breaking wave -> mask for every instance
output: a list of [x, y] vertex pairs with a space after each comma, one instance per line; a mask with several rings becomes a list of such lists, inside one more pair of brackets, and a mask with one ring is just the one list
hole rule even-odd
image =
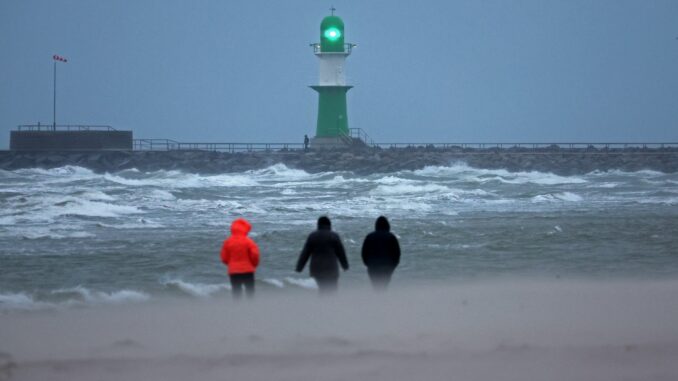
[[158, 172], [148, 173], [141, 175], [134, 173], [134, 177], [127, 176], [123, 173], [115, 174], [107, 174], [103, 175], [105, 180], [112, 183], [134, 187], [155, 187], [171, 189], [194, 188], [219, 187], [248, 187], [258, 185], [258, 182], [250, 176], [239, 174], [203, 175], [182, 172], [180, 171], [156, 171]]
[[313, 278], [300, 278], [286, 277], [284, 281], [292, 285], [300, 287], [306, 289], [316, 289], [318, 288], [317, 284]]
[[568, 192], [561, 192], [559, 193], [547, 194], [543, 195], [539, 195], [532, 197], [531, 201], [537, 203], [544, 202], [576, 202], [584, 200], [582, 197], [574, 193]]
[[147, 301], [150, 297], [148, 294], [141, 292], [127, 289], [109, 292], [99, 291], [94, 291], [82, 286], [79, 286], [71, 288], [59, 289], [51, 292], [54, 296], [69, 297], [66, 303], [79, 303], [84, 302], [90, 304], [105, 304], [114, 303], [137, 302]]
[[180, 279], [170, 279], [162, 282], [163, 285], [171, 289], [174, 288], [186, 294], [191, 296], [203, 298], [211, 296], [219, 292], [230, 290], [231, 286], [227, 284], [212, 284], [192, 283], [184, 281]]
[[86, 305], [117, 304], [146, 302], [150, 299], [150, 295], [146, 293], [138, 291], [125, 289], [121, 290], [108, 292], [102, 291], [94, 291], [82, 286], [59, 289], [51, 291], [48, 296], [43, 299], [39, 299], [25, 292], [13, 293], [0, 293], [0, 310], [28, 310], [52, 308]]
[[470, 167], [465, 164], [456, 164], [451, 166], [428, 166], [420, 170], [413, 171], [415, 175], [439, 178], [461, 178], [467, 181], [481, 183], [496, 181], [509, 184], [525, 184], [529, 183], [541, 185], [576, 184], [586, 183], [587, 180], [579, 176], [560, 176], [552, 173], [532, 171], [533, 172], [512, 172], [502, 169], [481, 169]]
[[50, 303], [41, 302], [37, 302], [30, 296], [25, 293], [21, 292], [19, 293], [0, 293], [0, 310], [25, 310], [40, 309], [52, 306]]

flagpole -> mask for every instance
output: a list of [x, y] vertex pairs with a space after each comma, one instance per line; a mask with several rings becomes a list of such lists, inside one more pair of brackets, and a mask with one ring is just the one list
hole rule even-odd
[[53, 130], [56, 131], [56, 65], [57, 61], [53, 60], [54, 69], [53, 70], [54, 75], [53, 76]]

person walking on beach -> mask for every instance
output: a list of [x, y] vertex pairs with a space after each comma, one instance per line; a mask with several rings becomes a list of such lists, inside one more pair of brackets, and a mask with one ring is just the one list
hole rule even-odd
[[338, 234], [331, 230], [331, 221], [327, 216], [321, 216], [317, 222], [317, 229], [308, 236], [296, 266], [296, 271], [301, 273], [310, 257], [310, 276], [314, 278], [318, 286], [320, 294], [330, 294], [335, 292], [338, 286], [339, 270], [339, 264], [344, 270], [348, 270], [349, 266], [343, 245]]
[[233, 299], [240, 299], [242, 295], [243, 286], [248, 298], [253, 298], [255, 289], [255, 272], [260, 260], [260, 256], [259, 249], [255, 242], [247, 236], [251, 229], [250, 223], [246, 220], [242, 218], [238, 218], [231, 223], [231, 235], [223, 243], [221, 251], [221, 261], [227, 266], [231, 284]]
[[361, 253], [363, 262], [367, 268], [368, 274], [372, 285], [375, 290], [386, 290], [390, 282], [392, 274], [400, 261], [401, 252], [398, 240], [394, 234], [390, 232], [390, 225], [386, 217], [380, 215], [375, 222], [375, 230], [367, 235], [363, 243]]
[[308, 151], [309, 143], [310, 140], [309, 139], [306, 133], [304, 136], [304, 150], [307, 151]]

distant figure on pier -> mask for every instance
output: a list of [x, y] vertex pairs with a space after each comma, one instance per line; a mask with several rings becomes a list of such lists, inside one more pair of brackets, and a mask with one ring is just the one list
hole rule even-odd
[[343, 245], [338, 234], [331, 230], [331, 222], [328, 217], [323, 216], [318, 219], [317, 226], [317, 230], [311, 233], [308, 237], [298, 260], [295, 271], [300, 272], [304, 269], [306, 262], [310, 259], [310, 274], [317, 282], [320, 294], [330, 294], [335, 293], [338, 287], [339, 269], [339, 263], [344, 270], [348, 270], [349, 266]]
[[233, 297], [237, 300], [241, 298], [243, 289], [244, 288], [248, 298], [253, 298], [255, 289], [255, 272], [260, 260], [259, 248], [253, 240], [247, 236], [251, 229], [250, 223], [246, 220], [242, 218], [238, 218], [231, 223], [231, 236], [226, 239], [223, 243], [221, 251], [221, 260], [227, 266], [231, 284]]
[[375, 222], [375, 230], [367, 235], [363, 243], [361, 254], [363, 262], [367, 267], [369, 277], [374, 289], [380, 291], [386, 290], [390, 282], [392, 275], [400, 260], [401, 253], [398, 240], [394, 234], [390, 232], [390, 225], [386, 217], [380, 215]]
[[304, 150], [307, 151], [309, 146], [309, 141], [310, 141], [306, 133], [304, 136]]

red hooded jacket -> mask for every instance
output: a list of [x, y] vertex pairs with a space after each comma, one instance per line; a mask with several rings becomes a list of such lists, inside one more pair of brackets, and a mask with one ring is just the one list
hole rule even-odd
[[228, 275], [235, 274], [254, 273], [259, 263], [259, 250], [255, 242], [247, 236], [252, 227], [246, 219], [239, 218], [234, 221], [231, 226], [231, 236], [224, 241], [221, 251], [221, 260], [228, 268]]

